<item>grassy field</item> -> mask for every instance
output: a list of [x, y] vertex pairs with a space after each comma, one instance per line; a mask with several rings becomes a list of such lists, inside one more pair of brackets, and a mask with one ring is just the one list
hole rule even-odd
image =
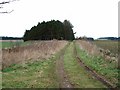
[[65, 71], [69, 81], [74, 87], [79, 88], [106, 88], [106, 86], [101, 83], [101, 82], [97, 80], [91, 75], [86, 71], [85, 70], [84, 68], [80, 66], [76, 59], [74, 55], [74, 45], [72, 41], [70, 45], [70, 46], [66, 47], [68, 48], [63, 48], [60, 52], [59, 52], [55, 54], [50, 58], [45, 60], [34, 61], [22, 64], [12, 64], [10, 67], [3, 69], [2, 78], [3, 79], [2, 84], [3, 88], [59, 88], [59, 81], [60, 77], [57, 76], [56, 69], [56, 63], [61, 54], [59, 53], [63, 51], [63, 49], [65, 50], [65, 52], [63, 57], [63, 61], [64, 69]]
[[100, 82], [96, 80], [96, 79], [91, 76], [93, 75], [90, 75], [87, 71], [86, 72], [84, 68], [80, 66], [76, 59], [74, 55], [74, 50], [73, 52], [74, 48], [74, 44], [72, 42], [69, 47], [67, 49], [64, 56], [64, 63], [65, 69], [71, 82], [75, 87], [80, 88], [103, 88], [107, 87], [105, 86]]
[[97, 45], [97, 46], [101, 48], [110, 50], [112, 53], [117, 54], [118, 54], [118, 41], [106, 40], [96, 40], [92, 42]]
[[59, 86], [59, 82], [57, 78], [56, 70], [55, 66], [56, 68], [56, 60], [59, 56], [60, 52], [57, 53], [50, 58], [42, 60], [39, 60], [35, 61], [35, 60], [31, 62], [31, 61], [25, 64], [14, 64], [7, 68], [3, 69], [2, 79], [3, 81], [2, 80], [2, 85], [3, 87], [1, 88], [58, 88]]
[[[13, 62], [10, 66], [3, 69], [2, 72], [2, 87], [5, 88], [60, 88], [60, 78], [58, 74], [59, 70], [61, 70], [61, 74], [66, 74], [64, 75], [59, 75], [63, 78], [62, 79], [69, 80], [66, 82], [68, 82], [75, 88], [108, 88], [103, 83], [98, 80], [82, 67], [77, 60], [75, 56], [74, 47], [75, 45], [77, 52], [77, 53], [81, 60], [88, 66], [97, 72], [98, 74], [103, 76], [109, 81], [116, 86], [118, 83], [117, 79], [118, 77], [118, 71], [116, 63], [104, 60], [104, 58], [97, 56], [91, 55], [93, 54], [88, 54], [87, 52], [80, 48], [80, 44], [76, 42], [70, 42], [70, 44], [67, 43], [69, 42], [63, 41], [55, 41], [38, 42], [32, 45], [28, 46], [25, 47], [23, 51], [21, 47], [18, 54], [16, 54], [17, 52], [13, 50], [13, 52], [11, 51], [13, 53], [7, 53], [7, 57], [9, 56], [10, 57], [5, 59], [7, 64], [8, 62], [7, 60], [11, 58], [12, 61], [13, 59]], [[26, 54], [26, 58], [23, 59], [28, 59], [28, 61], [24, 63], [15, 63], [14, 65], [15, 60], [21, 59], [21, 57], [25, 57]], [[18, 56], [16, 57], [11, 56], [11, 54], [15, 56]], [[64, 50], [65, 52], [61, 54]], [[64, 68], [59, 68], [60, 66]], [[83, 44], [87, 44], [89, 43], [85, 43]], [[21, 54], [22, 52], [23, 54], [23, 55]], [[67, 79], [64, 78], [67, 77]], [[85, 45], [88, 46], [90, 45]], [[49, 58], [47, 57], [50, 56]], [[9, 60], [10, 63], [11, 61]], [[24, 50], [24, 54], [23, 52]]]
[[16, 46], [24, 46], [32, 43], [30, 42], [23, 42], [22, 40], [16, 41], [10, 40], [4, 41], [6, 40], [0, 42], [0, 48], [10, 48]]
[[0, 90], [2, 90], [2, 71], [0, 71]]
[[[8, 67], [2, 70], [2, 87], [5, 88], [58, 88], [59, 86], [59, 82], [57, 78], [56, 69], [56, 61], [59, 55], [60, 48], [61, 49], [68, 43], [65, 41], [48, 41], [44, 42], [37, 42], [34, 47], [34, 45], [27, 49], [33, 48], [32, 51], [34, 50], [34, 52], [30, 52], [30, 51], [26, 54], [30, 53], [32, 54], [36, 52], [39, 54], [36, 56], [43, 54], [45, 55], [43, 59], [41, 58], [35, 60], [34, 61], [35, 57], [31, 60], [26, 62], [27, 63], [12, 64]], [[48, 53], [51, 57], [45, 59], [47, 56]], [[37, 50], [41, 49], [40, 50], [38, 53]], [[39, 49], [38, 48], [39, 45]]]
[[[15, 64], [29, 61], [32, 60], [30, 61], [34, 61], [38, 59], [46, 59], [50, 57], [57, 52], [62, 48], [63, 48], [66, 43], [67, 45], [67, 41], [58, 41], [52, 40], [50, 41], [33, 41], [29, 42], [32, 43], [32, 44], [18, 47], [9, 49], [3, 49], [2, 52], [2, 57], [3, 59], [2, 64], [2, 68], [5, 68], [11, 65], [11, 64]], [[26, 43], [28, 44], [28, 42], [24, 42]]]
[[100, 74], [104, 76], [111, 82], [115, 85], [119, 84], [118, 83], [117, 79], [118, 81], [118, 73], [117, 64], [113, 62], [111, 62], [104, 60], [105, 59], [99, 56], [96, 56], [87, 54], [87, 52], [83, 50], [81, 50], [78, 44], [76, 44], [78, 55], [83, 61], [83, 62], [94, 70], [98, 72]]
[[55, 68], [54, 68], [55, 66], [54, 61], [55, 63], [55, 59], [51, 58], [51, 59], [41, 61], [31, 62], [33, 63], [28, 63], [23, 66], [22, 64], [13, 65], [10, 67], [3, 70], [3, 74], [2, 77], [3, 79], [2, 84], [3, 88], [49, 88], [47, 87], [52, 88], [58, 87], [58, 83], [57, 78], [55, 72]]

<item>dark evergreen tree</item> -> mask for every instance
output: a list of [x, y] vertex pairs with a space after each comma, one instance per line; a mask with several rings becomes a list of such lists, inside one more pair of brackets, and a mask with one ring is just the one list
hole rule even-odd
[[72, 30], [73, 26], [69, 21], [65, 20], [63, 23], [58, 20], [57, 21], [53, 20], [46, 22], [44, 21], [40, 23], [39, 22], [37, 26], [33, 26], [30, 30], [26, 30], [25, 33], [23, 37], [24, 41], [31, 40], [48, 40], [55, 39], [62, 40], [60, 39], [67, 40], [74, 40], [74, 36], [73, 29]]
[[69, 22], [71, 21], [65, 20], [64, 19], [63, 25], [64, 23], [65, 36], [67, 40], [74, 40], [75, 39], [73, 31], [72, 27], [73, 29], [73, 25]]

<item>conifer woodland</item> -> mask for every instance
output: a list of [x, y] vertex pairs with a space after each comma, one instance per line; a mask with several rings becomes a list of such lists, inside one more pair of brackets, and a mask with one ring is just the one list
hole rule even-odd
[[64, 22], [62, 22], [58, 20], [54, 21], [56, 20], [52, 20], [50, 21], [44, 22], [46, 21], [44, 21], [40, 23], [39, 22], [37, 26], [33, 26], [30, 30], [26, 30], [24, 35], [23, 38], [24, 41], [33, 40], [50, 40], [54, 39], [61, 40], [73, 40], [75, 39], [73, 31], [73, 26], [68, 20], [64, 20]]

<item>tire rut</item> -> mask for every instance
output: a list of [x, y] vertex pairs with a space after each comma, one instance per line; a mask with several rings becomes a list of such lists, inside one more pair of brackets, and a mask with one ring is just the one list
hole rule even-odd
[[93, 76], [98, 80], [108, 87], [109, 88], [115, 88], [117, 90], [117, 88], [103, 77], [101, 76], [89, 67], [83, 63], [79, 56], [77, 54], [76, 46], [74, 44], [74, 54], [76, 58], [76, 59], [80, 65], [81, 66], [89, 73]]
[[67, 88], [72, 89], [73, 87], [71, 83], [69, 81], [66, 73], [64, 69], [64, 62], [63, 64], [64, 60], [63, 62], [64, 58], [65, 49], [63, 50], [62, 50], [56, 62], [56, 70], [59, 82], [59, 87], [60, 89], [65, 88]]

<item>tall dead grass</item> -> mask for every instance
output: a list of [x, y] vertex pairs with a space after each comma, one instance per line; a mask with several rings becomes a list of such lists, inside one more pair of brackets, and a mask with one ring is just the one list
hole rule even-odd
[[62, 49], [67, 43], [67, 41], [59, 41], [55, 40], [51, 40], [49, 41], [32, 41], [32, 44], [27, 46], [17, 47], [9, 49], [2, 49], [2, 68], [5, 68], [11, 65], [12, 64], [20, 63], [24, 63], [24, 62], [32, 60], [32, 61], [37, 60], [46, 59], [50, 57], [54, 54]]
[[95, 55], [99, 55], [100, 54], [99, 50], [97, 46], [92, 44], [91, 42], [83, 40], [77, 40], [76, 43], [79, 44], [81, 49], [86, 51], [88, 54]]
[[77, 40], [76, 43], [79, 44], [80, 48], [85, 51], [89, 54], [95, 56], [100, 56], [104, 57], [105, 60], [114, 61], [114, 62], [118, 62], [118, 57], [113, 55], [113, 53], [109, 52], [111, 51], [107, 49], [107, 50], [100, 48], [93, 43], [89, 41], [83, 40]]

